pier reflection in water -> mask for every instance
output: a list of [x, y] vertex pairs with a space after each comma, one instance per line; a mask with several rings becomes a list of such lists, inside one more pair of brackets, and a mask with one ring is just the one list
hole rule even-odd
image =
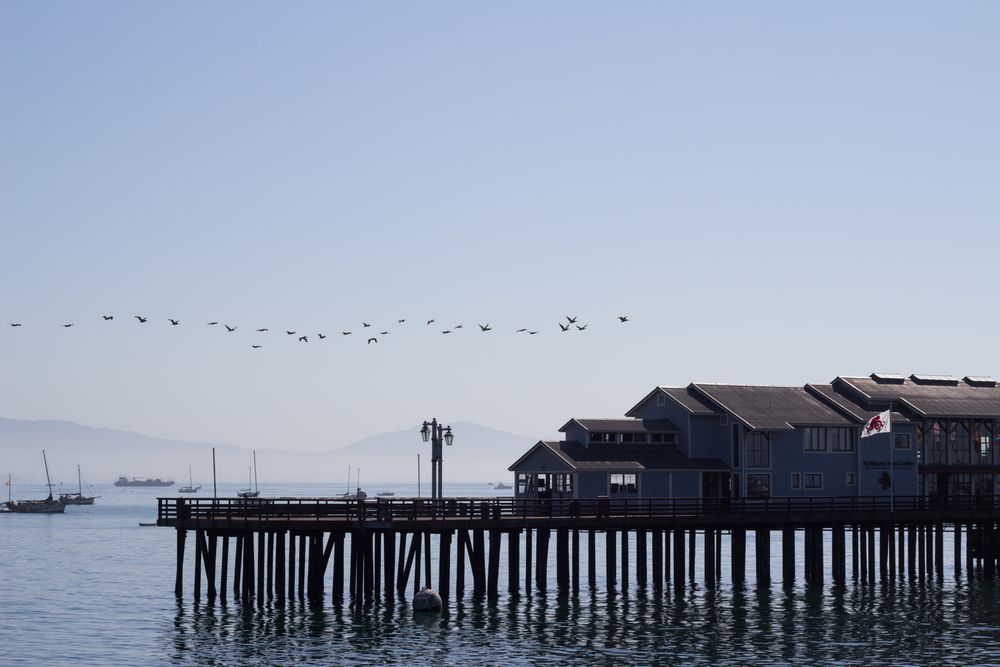
[[414, 615], [407, 603], [355, 608], [293, 602], [280, 607], [178, 602], [174, 620], [161, 631], [162, 653], [171, 664], [414, 664], [609, 664], [744, 664], [748, 662], [777, 662], [793, 664], [990, 664], [1000, 652], [1000, 600], [993, 584], [975, 577], [970, 580], [834, 587], [780, 586], [688, 586], [681, 595], [653, 595], [637, 591], [611, 597], [598, 593], [572, 598], [544, 595], [506, 597], [494, 606], [479, 598], [457, 601], [448, 615]]

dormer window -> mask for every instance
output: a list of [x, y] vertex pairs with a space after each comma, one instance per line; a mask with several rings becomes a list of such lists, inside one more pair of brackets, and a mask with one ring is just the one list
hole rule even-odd
[[650, 436], [650, 441], [655, 444], [666, 444], [677, 445], [677, 433], [652, 433]]
[[625, 433], [621, 434], [621, 442], [629, 444], [646, 443], [647, 441], [647, 434], [643, 432], [637, 433]]
[[589, 432], [589, 442], [594, 443], [613, 443], [617, 441], [616, 434], [609, 432]]

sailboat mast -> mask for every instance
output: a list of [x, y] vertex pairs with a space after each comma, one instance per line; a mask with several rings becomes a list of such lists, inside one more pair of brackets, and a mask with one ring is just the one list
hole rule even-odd
[[78, 463], [78, 492], [82, 497], [82, 477], [80, 469], [80, 465]]
[[45, 454], [45, 450], [43, 450], [43, 460], [45, 467], [48, 487], [49, 489], [49, 500], [53, 499], [52, 498], [52, 487], [48, 469], [47, 464], [47, 459]]
[[351, 467], [349, 464], [348, 469], [348, 477], [347, 484], [346, 493], [348, 496], [351, 492]]
[[259, 492], [259, 488], [257, 480], [257, 472], [256, 453], [253, 449], [253, 462], [254, 484], [254, 490]]

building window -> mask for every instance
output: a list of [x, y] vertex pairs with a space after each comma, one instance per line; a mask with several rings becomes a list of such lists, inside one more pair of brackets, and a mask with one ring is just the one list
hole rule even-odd
[[909, 434], [894, 434], [893, 436], [894, 448], [897, 450], [907, 450], [911, 449], [910, 436]]
[[622, 433], [621, 436], [621, 442], [624, 443], [634, 444], [637, 443], [646, 443], [646, 433]]
[[845, 485], [848, 487], [852, 487], [856, 486], [856, 472], [847, 472], [845, 478]]
[[759, 474], [750, 474], [746, 475], [747, 494], [747, 498], [770, 498], [770, 474]]
[[621, 474], [615, 473], [610, 475], [610, 493], [614, 494], [625, 493], [636, 493], [637, 489], [637, 478], [636, 474]]
[[803, 430], [804, 452], [824, 452], [828, 451], [841, 452], [854, 452], [857, 433], [855, 428], [843, 428], [835, 427], [831, 428], [809, 427]]
[[799, 490], [801, 487], [801, 474], [796, 472], [791, 473], [791, 490]]
[[768, 433], [762, 432], [748, 432], [745, 439], [746, 447], [746, 464], [748, 468], [770, 468], [770, 438]]
[[823, 487], [823, 473], [804, 473], [803, 477], [804, 483], [804, 488], [808, 490], [821, 490]]
[[809, 427], [804, 429], [803, 437], [804, 439], [804, 451], [809, 452], [823, 452], [827, 451], [827, 437], [826, 429]]
[[606, 443], [604, 442], [612, 443], [616, 442], [616, 433], [600, 432], [589, 432], [589, 441], [592, 443]]
[[942, 421], [934, 421], [925, 427], [918, 427], [918, 441], [921, 441], [920, 464], [938, 465], [947, 463], [947, 448], [945, 428]]
[[979, 463], [990, 463], [990, 453], [991, 439], [989, 435], [979, 435], [977, 437], [979, 458]]
[[856, 447], [856, 442], [858, 434], [857, 430], [853, 428], [835, 428], [830, 430], [833, 432], [831, 438], [829, 439], [831, 450], [835, 452], [854, 452]]
[[516, 479], [516, 492], [523, 495], [527, 492], [534, 491], [535, 481], [534, 479], [535, 475], [531, 473], [518, 473]]
[[677, 445], [677, 433], [650, 433], [652, 443], [659, 444], [670, 444]]
[[666, 404], [666, 396], [662, 394], [660, 394], [657, 398], [657, 406], [665, 406]]
[[554, 490], [559, 493], [570, 494], [573, 492], [573, 475], [568, 473], [563, 474], [558, 474], [554, 475]]

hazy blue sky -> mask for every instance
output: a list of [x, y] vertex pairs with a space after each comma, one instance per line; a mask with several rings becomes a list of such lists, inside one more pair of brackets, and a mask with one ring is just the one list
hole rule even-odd
[[[999, 375], [1000, 47], [1000, 2], [478, 2], [46, 2], [3, 0], [0, 17], [0, 415], [17, 418], [57, 418], [168, 437], [292, 449], [334, 448], [372, 433], [409, 427], [427, 417], [473, 421], [534, 437], [550, 437], [569, 416], [619, 416], [655, 385], [706, 381], [795, 384], [879, 371]], [[562, 334], [555, 324], [575, 314], [590, 328]], [[361, 321], [392, 333], [366, 346]], [[331, 336], [299, 344], [283, 330]], [[239, 326], [233, 334], [204, 324], [214, 319]], [[491, 322], [495, 331], [482, 335], [474, 323]]]

